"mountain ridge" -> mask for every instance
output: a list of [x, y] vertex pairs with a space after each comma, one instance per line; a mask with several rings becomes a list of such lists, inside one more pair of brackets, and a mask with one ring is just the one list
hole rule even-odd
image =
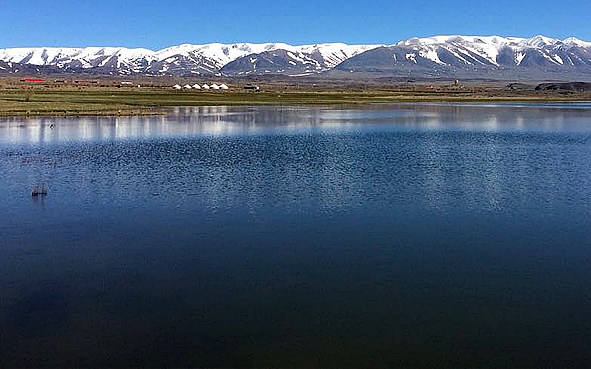
[[397, 76], [443, 78], [523, 79], [591, 79], [591, 43], [572, 37], [561, 40], [538, 35], [530, 38], [491, 36], [467, 36], [451, 35], [407, 39], [395, 44], [374, 49], [346, 60], [333, 69], [342, 72]]
[[239, 43], [231, 44], [212, 43], [203, 45], [185, 44], [173, 46], [156, 51], [140, 48], [130, 49], [122, 47], [96, 47], [74, 48], [46, 47], [0, 49], [0, 61], [22, 64], [57, 67], [65, 71], [117, 72], [117, 74], [127, 74], [140, 73], [161, 75], [204, 74], [214, 74], [219, 73], [220, 69], [229, 63], [241, 57], [270, 51], [283, 50], [293, 54], [298, 53], [317, 60], [319, 55], [322, 61], [318, 70], [324, 71], [333, 67], [345, 59], [360, 52], [381, 45], [349, 45], [341, 43], [330, 43], [303, 45], [295, 46], [283, 43]]
[[[539, 35], [530, 38], [494, 36], [441, 35], [421, 38], [415, 37], [389, 44], [350, 45], [342, 43], [324, 43], [293, 46], [285, 43], [182, 44], [155, 51], [143, 48], [101, 47], [72, 48], [46, 47], [0, 49], [0, 60], [3, 66], [10, 63], [42, 72], [38, 67], [47, 67], [51, 70], [70, 73], [83, 72], [116, 75], [144, 74], [149, 75], [198, 76], [222, 75], [235, 76], [266, 74], [297, 75], [324, 74], [328, 76], [347, 73], [351, 75], [378, 75], [445, 78], [486, 76], [491, 78], [540, 77], [546, 75], [569, 78], [581, 75], [591, 79], [591, 43], [571, 36], [562, 40]], [[0, 73], [13, 73], [6, 66]]]

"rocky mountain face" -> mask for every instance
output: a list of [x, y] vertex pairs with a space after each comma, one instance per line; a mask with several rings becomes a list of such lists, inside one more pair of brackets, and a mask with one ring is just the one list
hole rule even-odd
[[282, 74], [294, 76], [308, 75], [321, 73], [330, 70], [351, 57], [380, 46], [378, 45], [348, 45], [340, 43], [334, 43], [332, 44], [321, 44], [292, 47], [267, 51], [260, 53], [247, 55], [237, 59], [227, 64], [220, 70], [223, 74], [230, 75], [271, 74]]
[[43, 75], [51, 73], [59, 73], [58, 69], [51, 66], [41, 66], [37, 65], [7, 62], [0, 60], [0, 75], [32, 76], [39, 75]]
[[321, 60], [315, 59], [312, 55], [299, 52], [293, 52], [280, 49], [241, 57], [227, 64], [220, 70], [222, 74], [229, 75], [270, 74], [282, 74], [297, 75], [317, 73], [329, 69], [325, 63]]
[[0, 49], [0, 74], [10, 74], [29, 69], [33, 73], [42, 73], [48, 70], [60, 72], [79, 72], [114, 75], [144, 74], [149, 75], [196, 76], [226, 75], [233, 76], [276, 74], [295, 76], [322, 74], [328, 76], [389, 76], [409, 78], [450, 78], [591, 80], [591, 43], [572, 38], [561, 40], [540, 36], [528, 38], [489, 36], [435, 36], [426, 38], [413, 38], [390, 45], [349, 45], [341, 43], [332, 43], [296, 46], [283, 43], [271, 43], [255, 44], [250, 43], [193, 45], [186, 44], [155, 51], [144, 49], [136, 49], [105, 47], [71, 48], [22, 48]]

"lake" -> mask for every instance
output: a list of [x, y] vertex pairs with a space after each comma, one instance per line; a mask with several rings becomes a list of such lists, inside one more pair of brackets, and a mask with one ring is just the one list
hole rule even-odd
[[[178, 107], [163, 117], [9, 118], [0, 119], [0, 367], [49, 366], [224, 367], [247, 366], [327, 367], [590, 366], [591, 353], [591, 103], [559, 104], [399, 104], [364, 107]], [[45, 183], [46, 196], [31, 196], [31, 187]]]

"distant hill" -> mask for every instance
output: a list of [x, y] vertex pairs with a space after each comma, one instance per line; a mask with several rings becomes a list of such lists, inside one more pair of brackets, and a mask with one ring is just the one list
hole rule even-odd
[[567, 83], [543, 83], [536, 86], [535, 90], [554, 90], [575, 91], [591, 91], [591, 83], [583, 82], [569, 82]]

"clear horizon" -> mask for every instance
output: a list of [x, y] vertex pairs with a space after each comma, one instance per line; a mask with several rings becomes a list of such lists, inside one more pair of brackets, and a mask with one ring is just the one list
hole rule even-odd
[[[397, 42], [407, 40], [407, 39], [394, 40], [390, 42], [386, 43], [369, 42], [364, 44], [358, 43], [349, 43], [342, 41], [322, 41], [296, 44], [278, 40], [255, 42], [246, 41], [222, 42], [215, 41], [199, 43], [183, 42], [178, 44], [170, 45], [160, 48], [153, 48], [138, 46], [112, 45], [79, 45], [75, 46], [45, 45], [26, 46], [0, 47], [0, 49], [12, 49], [45, 48], [68, 48], [72, 49], [93, 48], [116, 48], [139, 49], [146, 49], [156, 52], [171, 47], [179, 46], [183, 44], [201, 45], [214, 44], [221, 44], [228, 45], [245, 43], [252, 44], [281, 43], [288, 44], [292, 46], [300, 46], [331, 43], [343, 43], [349, 45], [383, 45], [387, 46], [396, 44]], [[481, 36], [486, 37], [491, 36], [524, 38], [526, 39], [538, 36], [538, 35], [525, 36], [515, 35], [502, 35], [498, 34], [494, 35], [490, 34], [463, 34], [460, 36]], [[591, 42], [591, 40], [583, 39], [574, 35], [560, 38], [542, 34], [541, 36], [563, 40], [569, 37], [574, 37], [585, 42]], [[460, 35], [458, 34], [439, 34], [435, 35], [415, 36], [411, 37], [425, 38], [439, 36], [449, 36]]]
[[586, 41], [591, 40], [591, 31], [586, 18], [578, 15], [591, 13], [591, 4], [571, 4], [567, 7], [556, 7], [554, 2], [529, 0], [516, 3], [504, 0], [495, 3], [479, 0], [469, 2], [457, 0], [434, 4], [418, 4], [406, 0], [393, 3], [381, 0], [360, 3], [351, 1], [322, 1], [302, 0], [297, 3], [281, 3], [267, 4], [260, 0], [244, 3], [225, 1], [199, 3], [182, 1], [172, 5], [151, 0], [141, 1], [133, 0], [71, 3], [63, 0], [58, 0], [49, 5], [39, 0], [3, 4], [3, 21], [0, 27], [3, 37], [0, 48], [31, 47], [74, 47], [109, 46], [158, 50], [171, 46], [182, 44], [283, 42], [294, 45], [334, 42], [353, 44], [390, 44], [413, 37], [427, 37], [437, 35], [497, 35], [529, 38], [539, 34], [549, 37], [561, 39], [573, 36]]

